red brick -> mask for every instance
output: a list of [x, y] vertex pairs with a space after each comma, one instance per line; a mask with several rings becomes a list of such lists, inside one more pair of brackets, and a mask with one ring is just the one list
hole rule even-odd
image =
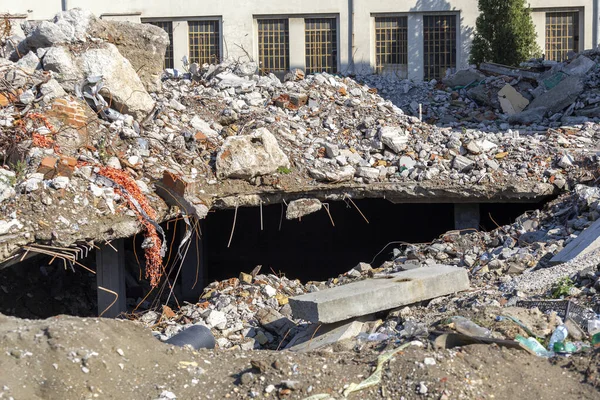
[[57, 159], [54, 157], [49, 156], [45, 156], [41, 161], [41, 162], [38, 168], [37, 172], [44, 174], [44, 179], [52, 179], [56, 171], [56, 167]]
[[77, 164], [77, 159], [70, 157], [66, 156], [62, 156], [59, 161], [57, 167], [57, 172], [59, 176], [62, 176], [71, 177], [73, 173], [74, 169]]
[[162, 181], [164, 186], [172, 190], [180, 196], [184, 196], [189, 183], [174, 173], [167, 170], [164, 170], [163, 177]]
[[195, 135], [195, 137], [196, 141], [200, 142], [204, 142], [208, 139], [206, 135], [201, 132], [197, 132]]

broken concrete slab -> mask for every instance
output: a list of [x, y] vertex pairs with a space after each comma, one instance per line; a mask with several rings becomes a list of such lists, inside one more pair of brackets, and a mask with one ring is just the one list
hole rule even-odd
[[529, 104], [527, 110], [531, 109], [531, 110], [539, 108], [555, 113], [560, 111], [571, 105], [584, 90], [584, 84], [581, 78], [577, 76], [569, 76], [563, 80], [553, 88], [537, 97]]
[[510, 115], [521, 112], [529, 105], [529, 101], [524, 97], [515, 89], [511, 85], [507, 84], [499, 91], [498, 95], [498, 99], [504, 113]]
[[161, 78], [163, 71], [165, 54], [169, 41], [169, 36], [162, 28], [149, 24], [143, 24], [125, 21], [93, 20], [87, 32], [93, 37], [102, 39], [114, 43], [121, 55], [130, 62], [148, 92], [158, 92], [161, 88]]
[[276, 310], [270, 307], [265, 307], [257, 311], [256, 317], [259, 322], [264, 328], [281, 337], [284, 337], [295, 325], [292, 321], [280, 313]]
[[442, 80], [445, 85], [452, 88], [461, 86], [463, 87], [475, 82], [479, 82], [487, 78], [486, 76], [474, 69], [466, 69], [464, 70], [459, 70], [454, 74]]
[[401, 306], [458, 292], [469, 288], [469, 279], [466, 269], [445, 265], [438, 265], [392, 274], [384, 278], [370, 279], [312, 293], [290, 298], [289, 302], [294, 318], [315, 322], [330, 323], [394, 308]]
[[111, 107], [122, 113], [130, 114], [140, 121], [154, 108], [155, 102], [147, 92], [131, 63], [119, 53], [118, 49], [112, 44], [106, 43], [103, 48], [91, 48], [83, 53], [76, 61], [85, 76], [102, 76], [104, 85], [101, 93], [105, 98], [110, 100]]
[[565, 67], [563, 71], [569, 75], [583, 75], [587, 74], [590, 70], [596, 66], [596, 62], [593, 61], [589, 58], [580, 54], [578, 57]]
[[237, 136], [231, 136], [227, 138], [217, 156], [216, 164], [217, 174], [219, 178], [237, 178], [246, 179], [262, 175], [266, 175], [274, 173], [281, 167], [286, 168], [290, 168], [290, 162], [287, 156], [280, 148], [276, 138], [265, 128], [260, 128], [249, 135]]
[[300, 218], [307, 215], [314, 213], [318, 211], [322, 208], [322, 203], [317, 199], [301, 199], [290, 202], [286, 210], [286, 219], [290, 220]]
[[600, 248], [600, 220], [596, 220], [593, 224], [586, 229], [576, 238], [569, 242], [565, 248], [557, 254], [550, 260], [550, 264], [555, 265], [564, 263], [573, 259], [578, 256], [590, 253]]
[[[287, 348], [287, 350], [295, 352], [303, 352], [314, 351], [343, 340], [350, 339], [360, 334], [364, 324], [358, 321], [352, 321], [327, 332], [315, 337], [313, 337], [315, 330], [319, 325], [315, 325], [314, 328], [310, 329], [304, 334], [300, 334], [301, 336], [298, 340], [294, 342], [292, 346]], [[323, 329], [322, 325], [319, 330]], [[299, 344], [298, 341], [302, 341]]]

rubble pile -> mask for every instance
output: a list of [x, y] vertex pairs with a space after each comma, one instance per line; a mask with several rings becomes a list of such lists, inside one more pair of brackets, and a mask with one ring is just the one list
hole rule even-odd
[[532, 130], [544, 130], [549, 127], [556, 127], [585, 123], [598, 117], [600, 96], [598, 91], [600, 54], [594, 49], [571, 57], [568, 61], [560, 63], [544, 60], [533, 60], [523, 64], [521, 69], [485, 63], [477, 69], [462, 70], [439, 81], [419, 82], [399, 79], [393, 75], [376, 75], [358, 76], [359, 81], [378, 90], [381, 96], [390, 100], [409, 115], [416, 116], [429, 123], [456, 127], [461, 126], [488, 131], [493, 131], [527, 127]]
[[[2, 182], [3, 233], [11, 236], [1, 251], [4, 260], [23, 244], [42, 239], [64, 247], [89, 238], [127, 237], [140, 229], [135, 210], [120, 208], [126, 201], [114, 183], [99, 173], [101, 166], [123, 171], [133, 178], [162, 221], [168, 214], [168, 207], [154, 192], [154, 181], [183, 181], [180, 194], [187, 198], [200, 218], [212, 207], [258, 205], [257, 194], [263, 202], [278, 201], [284, 193], [318, 192], [345, 198], [351, 188], [354, 196], [374, 196], [387, 189], [387, 196], [427, 197], [439, 193], [456, 197], [473, 196], [502, 198], [549, 195], [595, 179], [599, 124], [590, 122], [539, 130], [524, 127], [503, 130], [431, 125], [411, 116], [373, 88], [350, 79], [325, 73], [306, 76], [299, 70], [289, 74], [283, 83], [275, 75], [260, 76], [255, 62], [229, 62], [206, 66], [191, 65], [186, 75], [167, 71], [161, 84], [154, 73], [136, 75], [140, 49], [150, 40], [153, 44], [151, 54], [161, 54], [164, 32], [153, 26], [106, 22], [78, 9], [58, 14], [53, 21], [25, 24], [25, 36], [9, 56], [17, 62], [1, 58], [2, 87], [0, 91], [0, 121], [4, 135], [18, 139], [3, 142], [4, 178]], [[114, 29], [126, 30], [128, 39], [111, 43]], [[431, 191], [415, 190], [416, 184]], [[579, 58], [564, 68], [572, 68]]]
[[[249, 275], [209, 285], [198, 303], [185, 305], [174, 316], [148, 311], [141, 319], [156, 329], [163, 340], [192, 323], [211, 327], [221, 348], [241, 349], [293, 347], [300, 339], [314, 334], [315, 325], [293, 317], [287, 298], [326, 290], [351, 282], [441, 263], [467, 268], [480, 295], [459, 294], [441, 308], [439, 299], [431, 300], [426, 308], [430, 319], [473, 304], [497, 306], [519, 300], [518, 275], [547, 267], [553, 258], [600, 216], [598, 187], [600, 125], [596, 119], [599, 53], [589, 52], [540, 72], [485, 64], [479, 70], [461, 71], [443, 81], [420, 84], [377, 76], [361, 77], [361, 81], [325, 73], [306, 76], [302, 71], [293, 71], [282, 81], [272, 74], [260, 74], [255, 62], [225, 61], [218, 65], [189, 65], [188, 73], [166, 70], [160, 82], [156, 65], [162, 65], [166, 34], [154, 26], [101, 21], [89, 13], [76, 9], [58, 14], [53, 21], [25, 24], [21, 39], [18, 31], [2, 41], [5, 58], [0, 58], [0, 99], [1, 155], [5, 168], [0, 169], [0, 261], [16, 257], [24, 245], [36, 242], [56, 247], [132, 236], [143, 227], [153, 235], [142, 246], [154, 259], [150, 276], [156, 284], [160, 278], [159, 261], [166, 245], [158, 223], [184, 213], [203, 218], [211, 208], [229, 208], [290, 201], [286, 216], [295, 219], [321, 208], [320, 200], [405, 196], [412, 199], [474, 200], [537, 199], [568, 192], [545, 208], [520, 216], [514, 223], [490, 232], [451, 232], [427, 245], [405, 245], [391, 250], [391, 259], [375, 269], [365, 263], [328, 282], [304, 284], [274, 275]], [[409, 318], [410, 310], [390, 312], [387, 321], [369, 325], [368, 332], [391, 340], [426, 335], [432, 321]], [[570, 296], [598, 302], [597, 271], [574, 270], [573, 280], [582, 288]], [[137, 74], [147, 45], [155, 66]], [[125, 40], [115, 40], [114, 30], [127, 33]]]

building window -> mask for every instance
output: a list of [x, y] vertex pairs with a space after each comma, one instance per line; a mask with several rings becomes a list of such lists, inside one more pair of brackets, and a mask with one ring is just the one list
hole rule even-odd
[[169, 40], [169, 44], [166, 49], [165, 56], [164, 68], [174, 68], [173, 43], [173, 28], [172, 21], [150, 21], [146, 23], [156, 26], [161, 28], [167, 32]]
[[305, 29], [306, 73], [311, 73], [324, 72], [333, 73], [337, 72], [337, 31], [335, 18], [316, 18], [312, 19], [305, 19]]
[[546, 40], [545, 44], [546, 52], [545, 51], [547, 60], [563, 61], [566, 57], [569, 51], [577, 52], [579, 49], [579, 20], [578, 12], [553, 12], [546, 14]]
[[407, 34], [407, 17], [375, 17], [375, 37], [376, 59], [376, 69], [378, 73], [388, 70], [396, 71], [403, 66], [406, 71], [407, 61], [407, 49], [408, 45]]
[[283, 73], [289, 70], [289, 24], [287, 19], [266, 19], [264, 20], [258, 20], [258, 44], [260, 68], [263, 73]]
[[207, 63], [218, 63], [220, 60], [220, 44], [219, 21], [213, 20], [208, 21], [188, 21], [189, 43], [189, 49], [190, 63], [197, 63], [201, 65]]
[[452, 15], [444, 16], [423, 16], [423, 23], [424, 49], [424, 78], [427, 80], [443, 78], [449, 68], [456, 68], [456, 16]]

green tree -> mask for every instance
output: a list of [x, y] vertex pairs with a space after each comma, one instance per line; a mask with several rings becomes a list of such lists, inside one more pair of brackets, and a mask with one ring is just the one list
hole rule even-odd
[[537, 44], [535, 28], [531, 16], [531, 10], [524, 0], [478, 0], [479, 15], [476, 22], [476, 30], [472, 45], [469, 63], [474, 64], [479, 64], [483, 62], [491, 62], [514, 66], [533, 57], [541, 57], [541, 50]]

